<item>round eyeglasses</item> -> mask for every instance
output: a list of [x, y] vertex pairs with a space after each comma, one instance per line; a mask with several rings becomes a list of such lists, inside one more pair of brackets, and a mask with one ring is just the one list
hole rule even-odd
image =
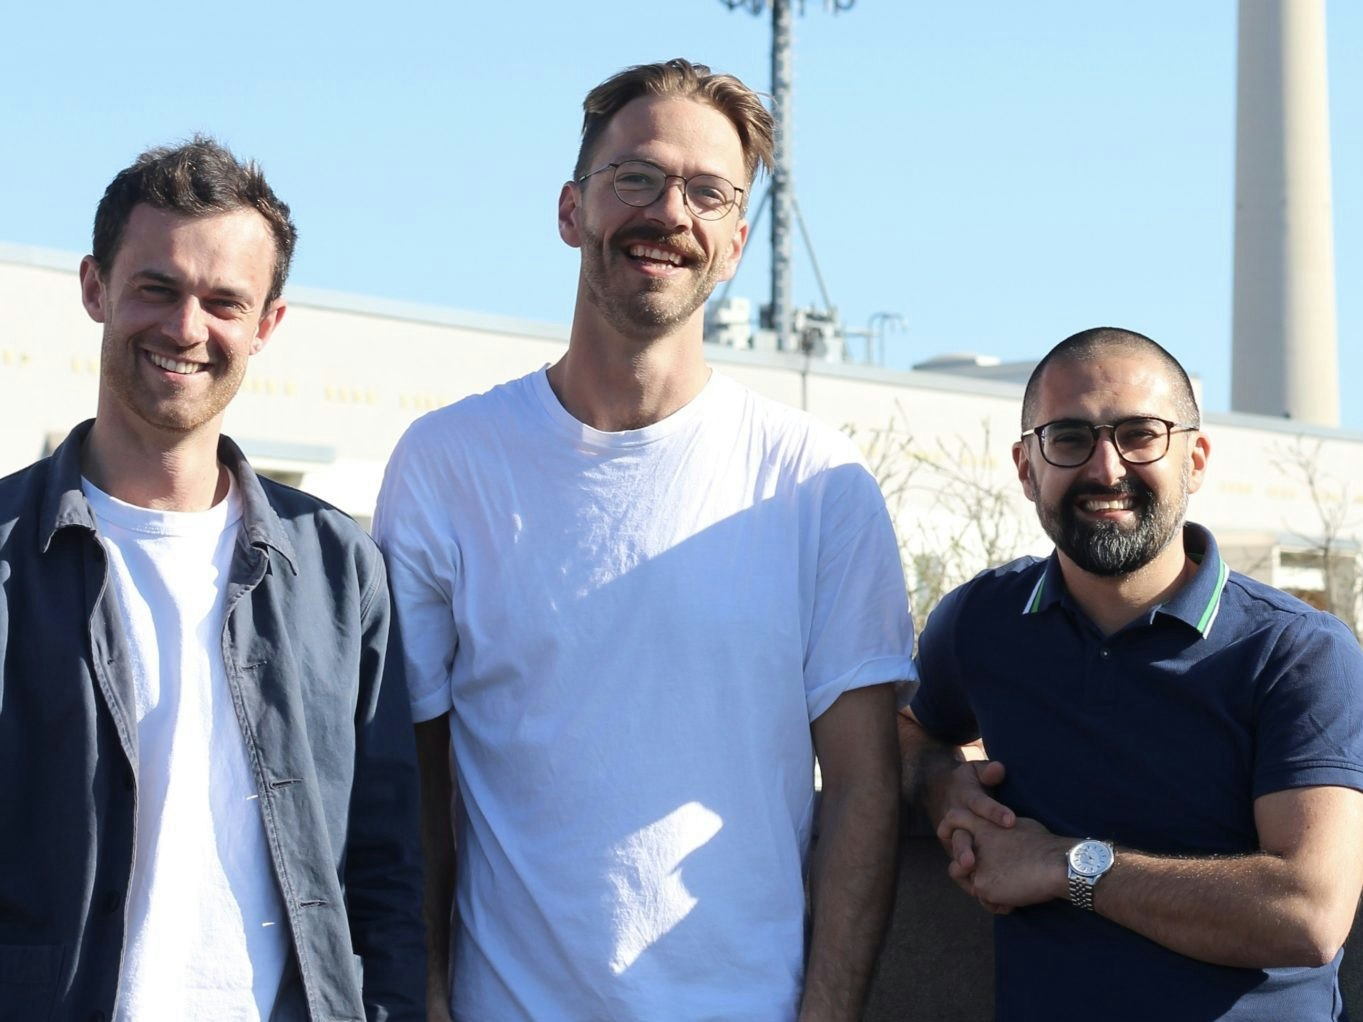
[[591, 177], [609, 170], [613, 171], [612, 183], [615, 194], [624, 203], [633, 207], [647, 207], [657, 201], [671, 180], [680, 181], [686, 207], [700, 219], [713, 220], [722, 219], [738, 201], [744, 191], [726, 179], [712, 174], [701, 174], [688, 177], [668, 173], [648, 161], [632, 160], [609, 163], [578, 178], [577, 183], [582, 184]]
[[1134, 465], [1150, 464], [1161, 460], [1168, 452], [1171, 435], [1176, 432], [1196, 431], [1201, 427], [1152, 417], [1131, 417], [1109, 424], [1093, 424], [1080, 420], [1057, 420], [1025, 430], [1020, 436], [1035, 435], [1039, 441], [1042, 457], [1054, 467], [1071, 468], [1082, 466], [1090, 459], [1100, 438], [1100, 431], [1108, 429], [1116, 452], [1123, 462]]

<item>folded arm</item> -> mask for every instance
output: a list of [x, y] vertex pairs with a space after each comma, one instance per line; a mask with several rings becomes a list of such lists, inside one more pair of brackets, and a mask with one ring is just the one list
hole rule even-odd
[[[1119, 847], [1115, 864], [1093, 891], [1096, 912], [1174, 951], [1211, 964], [1255, 968], [1320, 965], [1331, 961], [1349, 934], [1363, 883], [1363, 857], [1357, 852], [1363, 839], [1363, 792], [1338, 787], [1308, 787], [1271, 793], [1255, 800], [1254, 811], [1261, 847], [1258, 852], [1232, 856], [1167, 857]], [[977, 897], [1012, 908], [1052, 899], [1068, 900], [1064, 851], [1082, 837], [1052, 835], [1036, 821], [1020, 820], [1012, 831], [1000, 828], [962, 811], [949, 822], [970, 831], [978, 860], [973, 877]]]

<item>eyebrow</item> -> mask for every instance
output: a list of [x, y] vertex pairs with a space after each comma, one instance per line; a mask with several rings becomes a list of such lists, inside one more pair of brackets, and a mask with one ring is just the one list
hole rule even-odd
[[[155, 282], [178, 288], [183, 285], [181, 279], [169, 274], [153, 269], [145, 269], [133, 272], [130, 279], [136, 280], [141, 279]], [[213, 295], [238, 301], [249, 304], [253, 302], [252, 297], [247, 293], [237, 288], [227, 285], [214, 285], [209, 290]]]
[[717, 177], [729, 181], [728, 174], [713, 170], [701, 170], [689, 175], [684, 175], [669, 170], [655, 159], [649, 157], [637, 156], [623, 156], [615, 160], [609, 161], [606, 165], [613, 163], [619, 164], [633, 162], [640, 162], [652, 166], [671, 177], [690, 179], [699, 176], [706, 176]]

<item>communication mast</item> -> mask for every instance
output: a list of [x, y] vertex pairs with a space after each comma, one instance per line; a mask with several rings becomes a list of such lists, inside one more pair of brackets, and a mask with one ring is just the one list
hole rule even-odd
[[[808, 351], [802, 331], [798, 331], [792, 296], [792, 224], [798, 213], [793, 184], [792, 117], [792, 65], [793, 53], [792, 6], [798, 6], [799, 13], [804, 14], [805, 0], [720, 0], [730, 11], [743, 7], [759, 17], [770, 7], [772, 24], [771, 79], [772, 110], [776, 125], [774, 158], [769, 189], [764, 204], [769, 200], [772, 208], [771, 237], [771, 281], [770, 304], [764, 311], [762, 324], [775, 332], [777, 349], [783, 351]], [[827, 12], [836, 13], [851, 9], [856, 0], [823, 0], [822, 5]], [[822, 318], [832, 326], [833, 311], [830, 305]]]

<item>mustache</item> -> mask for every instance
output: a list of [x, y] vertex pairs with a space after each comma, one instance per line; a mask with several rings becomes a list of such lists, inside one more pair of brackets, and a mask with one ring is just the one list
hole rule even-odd
[[1141, 480], [1128, 475], [1114, 485], [1107, 486], [1088, 480], [1078, 480], [1066, 491], [1066, 499], [1071, 501], [1086, 497], [1133, 497], [1148, 503], [1154, 496], [1152, 489]]
[[615, 241], [618, 246], [633, 244], [644, 244], [668, 248], [677, 252], [685, 258], [695, 260], [702, 258], [702, 254], [689, 233], [685, 231], [665, 231], [646, 224], [637, 224], [623, 229], [615, 235]]

